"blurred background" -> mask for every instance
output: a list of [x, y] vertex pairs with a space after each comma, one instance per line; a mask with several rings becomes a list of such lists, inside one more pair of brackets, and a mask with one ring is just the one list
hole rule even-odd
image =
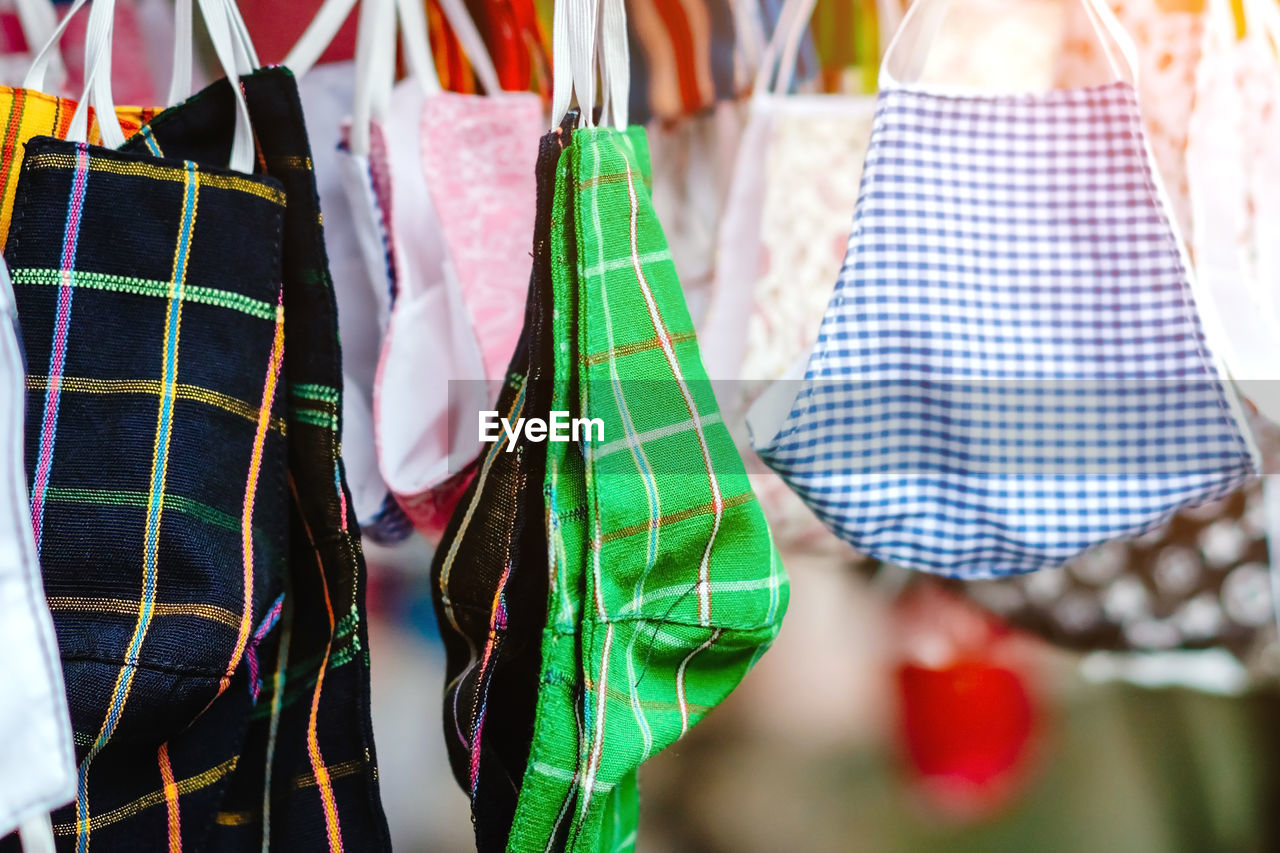
[[[973, 607], [939, 593], [893, 595], [867, 581], [855, 556], [828, 550], [783, 553], [792, 581], [791, 605], [777, 643], [731, 697], [677, 744], [641, 767], [642, 825], [638, 849], [649, 851], [861, 851], [891, 853], [925, 850], [1172, 853], [1178, 851], [1268, 851], [1280, 849], [1280, 700], [1268, 689], [1230, 697], [1181, 688], [1150, 688], [1085, 680], [1076, 658], [1030, 637], [992, 627]], [[422, 576], [384, 574], [371, 627], [374, 705], [383, 798], [398, 851], [473, 851], [467, 800], [449, 773], [440, 726], [439, 694], [444, 665]]]
[[[654, 853], [1001, 851], [1161, 853], [1280, 850], [1280, 652], [1275, 643], [1266, 520], [1260, 487], [1211, 506], [1135, 542], [1111, 548], [1073, 569], [1042, 573], [1026, 583], [966, 588], [905, 578], [893, 569], [871, 566], [823, 530], [776, 480], [757, 469], [758, 485], [791, 578], [791, 606], [776, 644], [723, 706], [641, 770], [642, 824], [638, 849]], [[738, 24], [748, 4], [769, 32], [782, 0], [628, 0], [629, 15], [664, 24], [633, 35], [632, 118], [648, 121], [654, 164], [654, 197], [694, 310], [716, 272], [716, 239], [736, 143], [746, 120], [749, 53]], [[417, 535], [392, 547], [367, 539], [373, 706], [382, 794], [396, 849], [410, 853], [449, 853], [474, 849], [467, 799], [449, 773], [441, 729], [443, 658], [427, 586], [431, 546]], [[956, 0], [948, 7], [922, 77], [950, 83], [1026, 90], [1107, 80], [1076, 0]], [[1113, 0], [1112, 6], [1139, 47], [1144, 117], [1178, 219], [1187, 231], [1192, 218], [1184, 172], [1205, 4], [1199, 0]], [[821, 0], [797, 50], [796, 83], [801, 92], [863, 97], [873, 93], [885, 11], [898, 4], [863, 0]], [[468, 0], [508, 88], [545, 89], [549, 1]], [[153, 103], [166, 86], [173, 10], [168, 0], [119, 0], [116, 51], [130, 73], [114, 81], [121, 102]], [[315, 14], [319, 0], [241, 0], [242, 8], [264, 62], [280, 61]], [[795, 302], [815, 327], [843, 254], [851, 200], [839, 199], [830, 242], [801, 300], [791, 278], [781, 308]], [[474, 92], [475, 82], [434, 0], [427, 2], [435, 53], [446, 88]], [[790, 195], [834, 182], [831, 171], [788, 172], [785, 158], [761, 164]], [[30, 55], [9, 3], [0, 2], [0, 50], [23, 68]], [[775, 142], [805, 160], [816, 142], [782, 122]], [[324, 57], [349, 63], [354, 45], [354, 15]], [[860, 151], [844, 151], [844, 183], [856, 190]], [[788, 223], [761, 239], [776, 257]], [[802, 350], [812, 339], [811, 327], [788, 331]], [[679, 44], [670, 68], [653, 59]], [[810, 226], [789, 224], [812, 244]], [[1242, 5], [1230, 6], [1242, 28]]]

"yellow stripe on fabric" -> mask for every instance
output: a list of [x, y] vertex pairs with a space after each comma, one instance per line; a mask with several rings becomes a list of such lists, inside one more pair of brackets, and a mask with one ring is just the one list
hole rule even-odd
[[[703, 504], [663, 516], [658, 521], [659, 527], [680, 522], [699, 515], [713, 513], [716, 508], [712, 501]], [[602, 542], [608, 542], [649, 531], [649, 523], [644, 523], [617, 529], [604, 534]], [[722, 508], [726, 510], [733, 507], [747, 503], [754, 499], [754, 493], [750, 491], [735, 496], [723, 499]]]
[[[93, 272], [75, 271], [71, 274], [77, 287], [169, 299], [170, 282]], [[188, 285], [184, 290], [184, 301], [198, 303], [238, 311], [259, 319], [273, 321], [276, 315], [276, 307], [270, 303], [230, 291], [214, 288]], [[11, 274], [14, 284], [58, 286], [62, 283], [62, 272], [56, 269], [42, 268], [15, 268]]]
[[243, 826], [251, 824], [255, 817], [253, 813], [248, 811], [243, 811], [239, 812], [219, 812], [214, 816], [215, 823], [222, 826]]
[[[318, 720], [319, 706], [323, 685], [336, 630], [336, 620], [324, 567], [314, 536], [304, 513], [298, 512], [312, 552], [316, 555], [317, 567], [329, 624], [329, 637], [313, 691], [306, 736], [308, 755], [321, 797], [330, 853], [343, 853], [341, 830], [330, 773], [323, 760], [318, 741]], [[289, 484], [295, 504], [300, 510], [303, 505], [294, 480], [290, 475]]]
[[[587, 366], [595, 366], [606, 362], [613, 358], [619, 358], [656, 349], [661, 349], [665, 344], [656, 336], [644, 341], [616, 346], [614, 350], [580, 356], [580, 361]], [[673, 333], [669, 335], [669, 340], [672, 345], [684, 343], [696, 340], [696, 332], [690, 331]]]
[[[252, 825], [258, 818], [258, 814], [251, 810], [231, 812], [218, 812], [214, 819], [218, 825], [233, 827]], [[361, 758], [339, 763], [330, 768], [329, 774], [331, 779], [335, 779], [358, 774], [364, 770], [368, 763], [368, 758]], [[316, 781], [314, 775], [310, 773], [304, 773], [295, 778], [292, 786], [295, 791], [316, 786]]]
[[[124, 615], [135, 615], [139, 606], [137, 601], [119, 598], [95, 598], [85, 597], [51, 596], [46, 599], [51, 610], [60, 611], [102, 613], [114, 613]], [[156, 602], [153, 606], [155, 617], [180, 616], [205, 619], [236, 629], [239, 624], [239, 616], [226, 609], [207, 604], [163, 603]]]
[[276, 322], [272, 350], [269, 358], [261, 403], [259, 409], [260, 414], [255, 435], [244, 499], [241, 523], [243, 579], [243, 600], [241, 621], [236, 642], [219, 688], [219, 693], [226, 691], [237, 664], [247, 645], [252, 628], [253, 578], [254, 561], [252, 520], [265, 442], [269, 427], [269, 414], [274, 400], [281, 369], [284, 346], [284, 308], [282, 302], [277, 307]]
[[[77, 102], [33, 90], [0, 86], [0, 111], [5, 117], [0, 135], [0, 207], [0, 246], [5, 245], [10, 227], [19, 175], [25, 152], [25, 144], [36, 136], [51, 136], [64, 139]], [[116, 113], [126, 137], [135, 134], [154, 110], [131, 106], [117, 108]], [[87, 142], [96, 145], [102, 143], [96, 118], [89, 123]]]
[[[183, 169], [184, 187], [181, 223], [174, 248], [171, 296], [166, 314], [165, 333], [162, 342], [162, 371], [164, 384], [158, 406], [142, 557], [142, 593], [134, 629], [127, 648], [124, 664], [117, 674], [110, 703], [97, 738], [80, 765], [80, 778], [84, 780], [94, 759], [111, 739], [130, 698], [138, 657], [152, 620], [154, 599], [158, 583], [158, 549], [173, 420], [173, 394], [178, 368], [184, 288], [198, 207], [199, 182], [195, 164], [188, 161]], [[92, 828], [87, 789], [77, 798], [78, 850], [83, 853], [88, 849]]]
[[[114, 159], [96, 158], [91, 160], [89, 168], [94, 171], [184, 183], [187, 170], [181, 167], [150, 163], [120, 161]], [[238, 176], [214, 174], [196, 171], [198, 186], [244, 192], [285, 207], [285, 194], [277, 188]], [[29, 160], [29, 169], [74, 169], [75, 159], [72, 155], [53, 152], [37, 154]]]
[[[135, 817], [142, 812], [165, 802], [165, 793], [162, 789], [139, 798], [126, 805], [93, 817], [93, 824], [98, 827], [102, 827]], [[210, 786], [234, 771], [239, 760], [238, 755], [197, 775], [174, 783], [179, 797]], [[63, 836], [76, 834], [76, 823], [54, 824], [54, 833]]]
[[[337, 779], [357, 774], [363, 771], [367, 764], [367, 760], [363, 757], [336, 764], [328, 768], [327, 776], [330, 780]], [[293, 787], [298, 790], [317, 786], [317, 780], [314, 773], [304, 773], [295, 778]]]
[[[141, 379], [127, 380], [115, 380], [64, 376], [59, 379], [59, 391], [108, 395], [113, 394], [141, 394], [157, 396], [162, 392], [162, 383], [158, 380]], [[173, 388], [175, 398], [204, 403], [256, 423], [261, 415], [258, 408], [238, 399], [202, 387], [178, 383]], [[48, 376], [27, 375], [26, 386], [28, 390], [44, 391], [48, 386]], [[287, 422], [282, 417], [273, 417], [270, 421], [271, 429], [282, 434], [286, 432]]]
[[310, 157], [301, 157], [294, 155], [288, 155], [279, 157], [267, 157], [265, 158], [270, 167], [278, 167], [282, 168], [303, 170], [309, 172], [313, 170], [313, 164]]

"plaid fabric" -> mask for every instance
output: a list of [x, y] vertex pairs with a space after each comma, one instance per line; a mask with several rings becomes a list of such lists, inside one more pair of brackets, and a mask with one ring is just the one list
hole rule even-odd
[[[546, 467], [545, 445], [521, 443], [508, 453], [506, 440], [489, 445], [475, 477], [462, 499], [435, 553], [431, 577], [435, 609], [447, 655], [443, 718], [445, 739], [456, 779], [471, 798], [478, 851], [505, 850], [528, 755], [541, 665], [540, 641], [546, 617], [547, 547], [542, 490]], [[554, 366], [551, 309], [552, 291], [549, 246], [556, 166], [577, 113], [573, 113], [561, 130], [548, 134], [542, 139], [537, 166], [538, 203], [534, 234], [533, 267], [522, 334], [496, 408], [512, 421], [520, 417], [548, 418]]]
[[551, 408], [603, 419], [605, 442], [550, 443], [545, 488], [552, 575], [535, 730], [509, 849], [633, 849], [638, 806], [634, 771], [643, 760], [673, 742], [730, 693], [775, 637], [787, 600], [786, 577], [699, 359], [693, 327], [648, 194], [649, 159], [641, 128], [624, 133], [606, 129], [577, 130], [559, 163], [552, 221], [552, 270], [554, 286], [555, 382]]
[[[244, 743], [205, 846], [215, 850], [243, 850], [269, 844], [283, 850], [382, 850], [390, 845], [380, 802], [369, 711], [367, 636], [364, 615], [364, 563], [359, 545], [360, 533], [345, 483], [340, 455], [341, 363], [334, 293], [328, 272], [310, 153], [296, 85], [287, 69], [273, 67], [242, 78], [258, 145], [259, 167], [282, 184], [288, 199], [282, 234], [283, 302], [290, 321], [285, 327], [282, 395], [287, 393], [288, 467], [287, 508], [289, 561], [284, 611], [279, 617], [282, 652], [246, 662], [260, 673], [261, 684]], [[226, 161], [234, 125], [234, 99], [225, 79], [158, 117], [128, 145], [215, 163]], [[240, 254], [222, 255], [224, 264]]]
[[288, 545], [284, 520], [288, 499], [284, 407], [280, 384], [284, 336], [280, 263], [284, 194], [275, 180], [243, 176], [192, 162], [110, 151], [40, 136], [27, 143], [6, 255], [12, 270], [29, 370], [26, 429], [31, 508], [44, 583], [56, 625], [79, 764], [77, 800], [53, 816], [60, 848], [80, 850], [173, 849], [207, 834], [249, 718], [252, 696], [242, 659], [266, 635], [256, 632], [282, 593]]
[[[76, 105], [74, 100], [57, 97], [29, 89], [0, 87], [0, 112], [5, 113], [0, 123], [4, 128], [0, 139], [0, 246], [7, 239], [23, 156], [25, 143], [36, 136], [51, 136], [65, 139]], [[126, 137], [130, 137], [159, 110], [134, 107], [117, 107], [117, 114]], [[90, 111], [88, 141], [95, 145], [101, 143], [95, 114]]]
[[912, 568], [968, 578], [1018, 573], [1059, 565], [1099, 542], [1140, 533], [1170, 518], [1178, 508], [1226, 495], [1254, 471], [1252, 452], [1239, 423], [1239, 406], [1224, 387], [1204, 338], [1189, 279], [1146, 154], [1135, 92], [1126, 83], [1024, 96], [940, 96], [903, 88], [881, 92], [846, 260], [800, 388], [779, 431], [760, 452], [833, 531], [872, 557]]

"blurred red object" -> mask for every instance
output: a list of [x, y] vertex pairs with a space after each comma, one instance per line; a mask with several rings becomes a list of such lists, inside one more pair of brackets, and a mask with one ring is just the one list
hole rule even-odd
[[[149, 50], [139, 17], [140, 11], [132, 0], [123, 0], [115, 5], [112, 38], [112, 88], [116, 104], [152, 107], [159, 104], [170, 73], [167, 53], [162, 84], [158, 82], [148, 61], [153, 52]], [[77, 14], [69, 22], [61, 44], [61, 54], [65, 62], [68, 74], [63, 86], [63, 92], [77, 98], [83, 88], [84, 46], [88, 22], [88, 14]], [[59, 15], [66, 14], [64, 7], [59, 7]]]
[[[323, 0], [237, 0], [262, 64], [267, 65], [281, 63], [315, 16]], [[351, 59], [354, 55], [357, 16], [353, 10], [332, 42], [319, 59], [321, 63]]]
[[894, 674], [899, 704], [899, 731], [905, 759], [921, 793], [930, 806], [958, 819], [982, 818], [1009, 803], [1026, 785], [1041, 724], [1041, 713], [1017, 641], [1002, 624], [955, 597], [930, 588], [910, 594], [894, 613], [900, 633], [900, 658]]

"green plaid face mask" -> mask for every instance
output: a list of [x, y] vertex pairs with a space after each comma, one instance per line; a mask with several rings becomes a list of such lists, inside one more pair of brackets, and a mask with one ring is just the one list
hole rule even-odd
[[775, 637], [787, 602], [787, 578], [705, 374], [681, 288], [649, 196], [650, 164], [642, 128], [577, 130], [560, 160], [552, 221], [552, 273], [554, 288], [555, 383], [552, 408], [603, 423], [603, 435], [573, 443], [549, 443], [546, 482], [548, 550], [552, 568], [535, 733], [508, 850], [623, 850], [634, 848], [638, 809], [635, 772], [641, 762], [676, 740], [731, 692]]

